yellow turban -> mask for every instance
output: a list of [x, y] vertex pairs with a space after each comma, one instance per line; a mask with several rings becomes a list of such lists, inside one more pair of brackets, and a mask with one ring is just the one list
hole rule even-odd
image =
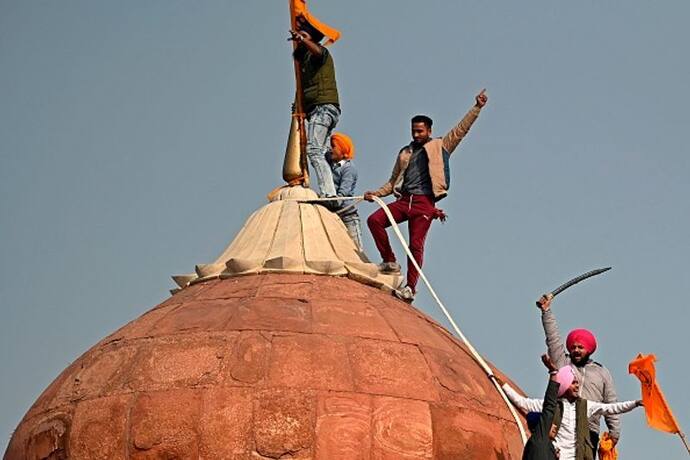
[[343, 153], [344, 157], [349, 160], [354, 158], [355, 152], [355, 148], [353, 142], [350, 137], [342, 133], [336, 132], [331, 135], [331, 141], [333, 145], [338, 146]]

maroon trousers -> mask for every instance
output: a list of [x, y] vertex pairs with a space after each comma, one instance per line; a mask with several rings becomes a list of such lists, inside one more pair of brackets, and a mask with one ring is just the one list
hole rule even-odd
[[[397, 200], [387, 205], [396, 223], [408, 221], [409, 241], [410, 251], [421, 268], [422, 265], [425, 239], [433, 219], [438, 217], [438, 211], [435, 207], [433, 197], [425, 195], [403, 195]], [[395, 262], [396, 258], [391, 247], [386, 229], [391, 225], [383, 209], [379, 209], [368, 217], [367, 223], [373, 238], [384, 262]], [[408, 258], [407, 263], [407, 284], [415, 293], [419, 274]]]

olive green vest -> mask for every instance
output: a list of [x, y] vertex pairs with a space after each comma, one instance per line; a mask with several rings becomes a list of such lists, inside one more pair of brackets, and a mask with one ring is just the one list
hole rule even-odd
[[[576, 425], [575, 429], [576, 445], [576, 460], [594, 460], [594, 447], [591, 440], [589, 431], [587, 413], [587, 401], [583, 399], [578, 398], [575, 404], [576, 416]], [[563, 404], [559, 399], [554, 417], [553, 424], [559, 428], [562, 420]]]
[[303, 98], [304, 111], [308, 114], [316, 105], [331, 104], [339, 105], [339, 101], [335, 75], [335, 68], [333, 60], [330, 54], [326, 51], [326, 61], [321, 65], [320, 59], [311, 55], [311, 53], [305, 53], [304, 57], [300, 60], [302, 76]]

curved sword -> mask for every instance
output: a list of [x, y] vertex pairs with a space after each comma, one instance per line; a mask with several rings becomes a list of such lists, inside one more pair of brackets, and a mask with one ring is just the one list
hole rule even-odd
[[[594, 276], [598, 275], [607, 271], [613, 267], [604, 267], [606, 268], [601, 268], [590, 271], [576, 277], [559, 286], [549, 293], [554, 297], [570, 287], [584, 280]], [[538, 300], [536, 303], [538, 307], [540, 304]]]

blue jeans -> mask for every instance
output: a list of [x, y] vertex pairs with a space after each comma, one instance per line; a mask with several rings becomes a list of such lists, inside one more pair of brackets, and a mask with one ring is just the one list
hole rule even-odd
[[346, 227], [349, 235], [359, 250], [361, 251], [363, 250], [362, 241], [362, 237], [360, 219], [357, 212], [346, 215], [340, 217]]
[[307, 144], [306, 149], [307, 157], [313, 169], [320, 197], [331, 197], [336, 196], [336, 192], [331, 169], [326, 157], [328, 150], [328, 141], [331, 133], [338, 121], [340, 114], [340, 109], [336, 106], [332, 104], [317, 105], [309, 114], [306, 121], [307, 129]]

